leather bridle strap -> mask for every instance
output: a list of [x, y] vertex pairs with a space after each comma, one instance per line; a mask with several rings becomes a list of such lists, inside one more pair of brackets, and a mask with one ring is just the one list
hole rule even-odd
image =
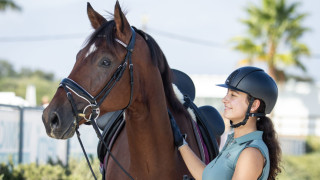
[[100, 101], [97, 104], [98, 108], [100, 106], [106, 97], [107, 97], [111, 90], [120, 79], [122, 76], [126, 68], [127, 64], [129, 64], [130, 85], [130, 97], [128, 105], [123, 109], [126, 109], [131, 104], [133, 92], [133, 87], [134, 83], [133, 78], [133, 69], [132, 58], [131, 58], [135, 43], [135, 38], [136, 34], [133, 28], [131, 28], [132, 32], [132, 36], [128, 45], [123, 44], [125, 43], [120, 43], [121, 41], [117, 39], [115, 40], [118, 42], [123, 46], [127, 49], [127, 53], [123, 62], [118, 68], [115, 72], [112, 77], [107, 84], [101, 91], [94, 99], [97, 101], [100, 97]]
[[[129, 179], [134, 180], [134, 178], [128, 173], [114, 156], [111, 152], [111, 151], [108, 147], [105, 141], [103, 141], [103, 137], [102, 136], [94, 119], [96, 118], [94, 114], [91, 116], [92, 120], [91, 119], [92, 125], [98, 137], [103, 143], [106, 148], [106, 149], [109, 153], [109, 154], [114, 161], [119, 167], [129, 178]], [[89, 160], [86, 152], [80, 137], [80, 134], [77, 127], [76, 131], [78, 140], [81, 146], [82, 150], [84, 154], [88, 165], [90, 169], [93, 176], [94, 176], [95, 180], [97, 180], [97, 179], [93, 171], [91, 164]], [[105, 174], [101, 175], [104, 176], [104, 175]]]
[[[60, 87], [63, 87], [67, 94], [67, 97], [71, 105], [73, 113], [76, 119], [75, 120], [76, 130], [77, 136], [83, 152], [87, 161], [89, 167], [94, 178], [97, 179], [93, 171], [80, 137], [80, 134], [78, 130], [80, 121], [83, 118], [91, 123], [98, 137], [103, 143], [112, 158], [121, 169], [129, 178], [133, 180], [132, 176], [126, 171], [116, 159], [111, 152], [107, 145], [103, 140], [101, 133], [98, 128], [95, 121], [98, 118], [100, 111], [99, 107], [111, 91], [111, 90], [115, 85], [121, 78], [126, 68], [127, 64], [129, 64], [130, 88], [130, 98], [128, 103], [126, 107], [121, 110], [123, 112], [118, 115], [121, 116], [125, 110], [129, 107], [132, 101], [133, 95], [133, 87], [134, 83], [133, 78], [133, 74], [132, 53], [134, 48], [135, 42], [136, 33], [133, 28], [131, 28], [132, 32], [132, 36], [128, 45], [126, 45], [118, 39], [115, 40], [127, 49], [127, 53], [125, 58], [106, 85], [96, 97], [94, 97], [89, 93], [82, 87], [70, 78], [66, 78], [61, 81]], [[83, 113], [78, 113], [77, 107], [75, 102], [70, 91], [74, 93], [79, 97], [87, 101], [89, 104], [85, 109], [84, 107]], [[88, 120], [85, 116], [85, 111], [87, 107], [91, 107], [92, 111]], [[97, 102], [98, 98], [100, 100]]]
[[[119, 66], [103, 89], [100, 91], [98, 95], [94, 97], [89, 93], [82, 87], [70, 78], [65, 78], [61, 81], [60, 86], [62, 86], [68, 94], [67, 88], [73, 92], [78, 96], [87, 101], [93, 109], [98, 109], [103, 102], [109, 94], [110, 93], [112, 89], [121, 78], [123, 74], [126, 69], [127, 64], [129, 64], [130, 87], [130, 98], [128, 103], [124, 109], [123, 107], [123, 110], [127, 109], [130, 105], [132, 101], [133, 93], [133, 87], [134, 83], [133, 74], [133, 69], [132, 58], [131, 58], [135, 43], [135, 38], [136, 34], [133, 28], [131, 28], [132, 30], [132, 36], [128, 45], [126, 46], [122, 44], [124, 43], [119, 43], [122, 45], [127, 49], [127, 53], [123, 61]], [[121, 40], [116, 39], [117, 43]], [[82, 116], [84, 116], [85, 112], [84, 113], [83, 111]], [[78, 112], [75, 116], [79, 116]], [[72, 103], [69, 98], [68, 98], [71, 103]]]

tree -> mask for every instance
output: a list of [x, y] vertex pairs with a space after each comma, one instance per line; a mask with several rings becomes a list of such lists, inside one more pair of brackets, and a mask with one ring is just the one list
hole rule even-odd
[[10, 8], [14, 10], [20, 11], [21, 9], [21, 7], [16, 4], [16, 3], [11, 0], [0, 0], [0, 11], [4, 11], [8, 8]]
[[41, 70], [33, 70], [29, 68], [23, 68], [19, 71], [15, 71], [13, 66], [10, 62], [6, 61], [0, 61], [0, 91], [15, 92], [19, 96], [24, 97], [26, 93], [26, 89], [28, 85], [33, 84], [37, 89], [37, 104], [40, 104], [42, 97], [46, 96], [47, 97], [52, 98], [59, 84], [59, 83], [55, 78], [54, 74], [49, 72], [48, 73]]
[[9, 62], [2, 60], [0, 60], [0, 79], [6, 77], [12, 77], [16, 76], [16, 73], [12, 65], [12, 64], [9, 63]]
[[261, 7], [251, 4], [245, 9], [249, 17], [240, 21], [247, 27], [248, 33], [246, 37], [238, 37], [233, 39], [236, 43], [234, 49], [247, 55], [246, 59], [239, 62], [242, 64], [251, 64], [255, 62], [262, 62], [266, 63], [270, 74], [276, 81], [281, 82], [285, 80], [287, 75], [285, 72], [283, 67], [288, 66], [295, 66], [306, 72], [306, 68], [301, 62], [301, 56], [310, 56], [308, 46], [298, 41], [301, 36], [310, 29], [302, 26], [302, 22], [308, 14], [304, 13], [298, 13], [297, 9], [301, 3], [295, 3], [287, 4], [285, 0], [262, 0], [262, 4]]

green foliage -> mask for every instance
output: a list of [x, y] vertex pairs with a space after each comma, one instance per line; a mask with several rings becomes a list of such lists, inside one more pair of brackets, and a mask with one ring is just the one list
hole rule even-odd
[[27, 78], [37, 77], [50, 81], [54, 81], [54, 74], [52, 73], [47, 73], [40, 70], [33, 70], [29, 68], [24, 68], [26, 67], [21, 68], [21, 70], [17, 72], [14, 70], [14, 66], [7, 61], [3, 60], [0, 60], [0, 79], [3, 78], [24, 78], [29, 77]]
[[39, 105], [41, 104], [41, 100], [43, 96], [47, 96], [51, 99], [53, 96], [59, 84], [59, 82], [49, 81], [36, 76], [32, 76], [34, 77], [14, 78], [6, 78], [0, 79], [0, 91], [6, 91], [15, 92], [17, 96], [25, 97], [27, 85], [34, 85], [36, 88], [36, 92], [37, 104]]
[[[87, 164], [84, 158], [80, 160], [70, 159], [68, 168], [64, 167], [61, 162], [56, 162], [50, 161], [50, 163], [42, 165], [38, 165], [34, 163], [30, 164], [19, 165], [15, 167], [10, 159], [9, 164], [0, 164], [0, 180], [18, 180], [22, 179], [29, 180], [43, 180], [41, 179], [50, 180], [83, 180], [94, 179]], [[305, 155], [299, 156], [292, 156], [284, 155], [282, 161], [283, 165], [283, 169], [281, 173], [277, 178], [279, 180], [316, 180], [320, 179], [320, 165], [318, 162], [320, 159], [320, 152], [315, 153], [310, 153]], [[95, 173], [97, 177], [97, 179], [101, 179], [101, 175], [99, 171], [99, 159], [90, 157], [90, 161]]]
[[6, 61], [0, 60], [0, 79], [4, 77], [15, 77], [16, 75], [16, 73], [13, 67], [13, 65]]
[[12, 0], [1, 0], [0, 3], [0, 11], [6, 11], [4, 10], [11, 8], [9, 9], [20, 11], [21, 9], [22, 8], [18, 5]]
[[15, 71], [13, 67], [9, 62], [5, 61], [0, 61], [0, 91], [15, 92], [17, 96], [25, 97], [27, 85], [34, 85], [36, 88], [36, 92], [37, 104], [41, 106], [41, 101], [42, 97], [47, 96], [51, 100], [60, 82], [54, 80], [54, 73], [47, 73], [40, 70], [32, 70], [27, 68], [23, 68], [18, 72]]
[[22, 174], [18, 171], [16, 171], [13, 163], [12, 157], [9, 157], [9, 161], [8, 164], [1, 163], [0, 166], [0, 180], [11, 180], [22, 179]]
[[[83, 180], [94, 179], [89, 168], [87, 163], [85, 159], [82, 159], [81, 161], [73, 159], [72, 158], [69, 162], [69, 167], [70, 173], [68, 177], [69, 180]], [[97, 178], [98, 179], [102, 179], [101, 174], [99, 169], [100, 165], [100, 163], [98, 159], [96, 158], [91, 158], [93, 157], [89, 158], [94, 172]]]
[[[7, 164], [0, 164], [0, 180], [22, 180], [20, 179], [29, 180], [83, 180], [94, 179], [88, 166], [85, 159], [79, 160], [71, 159], [69, 163], [69, 167], [68, 168], [63, 165], [59, 162], [55, 163], [51, 161], [48, 164], [38, 165], [36, 163], [26, 164], [19, 165], [15, 167], [11, 161]], [[95, 159], [91, 159], [91, 163], [95, 173], [98, 179], [101, 179], [101, 175], [99, 169], [99, 161], [96, 157]]]
[[305, 67], [300, 60], [302, 56], [309, 56], [310, 54], [308, 47], [304, 44], [299, 42], [299, 40], [305, 33], [309, 31], [309, 28], [303, 26], [303, 20], [307, 17], [307, 13], [301, 13], [297, 10], [301, 3], [292, 2], [286, 3], [289, 1], [283, 0], [262, 0], [260, 5], [250, 4], [245, 9], [248, 16], [246, 19], [242, 19], [241, 21], [247, 28], [247, 32], [246, 36], [242, 37], [233, 38], [233, 40], [236, 44], [234, 49], [243, 53], [246, 54], [246, 58], [240, 61], [240, 65], [247, 64], [251, 64], [254, 62], [263, 62], [268, 66], [270, 75], [274, 77], [278, 81], [284, 81], [287, 76], [284, 70], [283, 66], [294, 66], [306, 71]]
[[320, 152], [320, 137], [314, 136], [308, 136], [306, 140], [306, 152], [309, 153], [316, 152]]
[[320, 179], [320, 170], [319, 172], [320, 166], [319, 162], [320, 158], [320, 153], [312, 153], [301, 156], [284, 156], [283, 158], [283, 162], [284, 168], [282, 172], [278, 177], [279, 180], [316, 180]]
[[63, 166], [57, 165], [52, 165], [48, 164], [42, 165], [38, 165], [34, 163], [30, 164], [20, 165], [14, 170], [18, 172], [19, 172], [23, 175], [23, 179], [30, 180], [50, 180], [63, 179], [67, 179], [66, 171]]

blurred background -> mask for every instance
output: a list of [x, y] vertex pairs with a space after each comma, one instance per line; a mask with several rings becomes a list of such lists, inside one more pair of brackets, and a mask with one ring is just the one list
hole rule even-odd
[[[278, 133], [283, 153], [283, 170], [278, 179], [320, 179], [320, 139], [320, 64], [320, 26], [318, 22], [320, 18], [320, 0], [253, 0], [231, 1], [204, 0], [194, 1], [188, 0], [164, 1], [144, 0], [120, 0], [120, 5], [125, 12], [130, 24], [150, 34], [160, 45], [171, 67], [186, 72], [193, 80], [196, 87], [196, 98], [195, 102], [198, 106], [211, 105], [223, 112], [221, 100], [226, 92], [223, 88], [217, 88], [215, 84], [223, 83], [229, 74], [238, 67], [248, 65], [258, 66], [267, 72], [277, 81], [279, 88], [279, 97], [272, 118]], [[54, 179], [88, 179], [92, 178], [75, 137], [67, 141], [51, 139], [46, 134], [41, 118], [42, 112], [53, 96], [61, 79], [67, 77], [73, 66], [77, 52], [81, 49], [86, 39], [93, 31], [86, 14], [87, 1], [73, 0], [57, 0], [53, 1], [43, 0], [0, 0], [0, 164], [0, 179], [41, 179], [42, 176]], [[81, 126], [80, 131], [87, 151], [91, 156], [97, 175], [99, 164], [96, 155], [97, 138], [90, 126]], [[114, 8], [115, 0], [91, 0], [91, 4], [95, 10], [109, 19]], [[230, 126], [226, 120], [226, 127]], [[225, 134], [229, 132], [227, 127]]]

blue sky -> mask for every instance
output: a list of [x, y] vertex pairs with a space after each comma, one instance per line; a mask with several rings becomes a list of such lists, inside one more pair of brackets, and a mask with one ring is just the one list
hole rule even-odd
[[[120, 4], [127, 13], [127, 17], [131, 25], [141, 29], [144, 23], [147, 32], [153, 36], [159, 44], [166, 56], [171, 67], [182, 70], [190, 74], [228, 74], [236, 68], [236, 63], [245, 56], [232, 50], [229, 41], [232, 37], [244, 35], [245, 27], [239, 22], [239, 18], [246, 18], [244, 7], [251, 2], [257, 3], [259, 1], [249, 0], [228, 0], [224, 1], [214, 0], [177, 0], [173, 1], [169, 0], [156, 1], [152, 0], [120, 0]], [[47, 72], [53, 72], [59, 78], [66, 77], [72, 69], [76, 55], [86, 38], [92, 31], [86, 12], [86, 1], [78, 0], [15, 0], [23, 8], [23, 12], [8, 11], [0, 13], [0, 58], [11, 62], [17, 70], [24, 66], [34, 69], [41, 69]], [[302, 42], [306, 43], [314, 55], [310, 58], [302, 60], [308, 69], [307, 75], [294, 68], [289, 68], [290, 72], [311, 76], [320, 81], [319, 69], [320, 65], [320, 26], [319, 22], [320, 18], [320, 0], [300, 0], [302, 6], [297, 10], [311, 14], [305, 20], [304, 25], [313, 29], [302, 38]], [[113, 12], [115, 0], [92, 0], [90, 2], [94, 9], [103, 15], [108, 15], [107, 11]], [[188, 40], [181, 40], [181, 37], [188, 37]]]

